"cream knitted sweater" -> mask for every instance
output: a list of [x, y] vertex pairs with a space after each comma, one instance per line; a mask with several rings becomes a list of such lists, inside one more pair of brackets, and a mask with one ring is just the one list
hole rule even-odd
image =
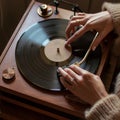
[[[86, 119], [89, 120], [120, 120], [120, 72], [117, 77], [117, 79], [115, 87], [114, 94], [112, 94], [100, 100], [92, 106], [90, 110], [86, 110], [85, 115]], [[116, 3], [116, 4], [105, 2], [102, 7], [102, 10], [108, 10], [112, 17], [115, 30], [115, 31], [119, 36], [115, 41], [115, 43], [113, 49], [113, 54], [116, 56], [120, 56], [120, 4]]]

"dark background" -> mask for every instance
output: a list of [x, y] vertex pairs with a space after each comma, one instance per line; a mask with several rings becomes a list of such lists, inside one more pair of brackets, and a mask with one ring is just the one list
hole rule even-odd
[[[12, 34], [20, 20], [25, 11], [29, 4], [31, 0], [0, 0], [0, 56], [5, 47]], [[91, 13], [97, 12], [101, 10], [101, 6], [105, 0], [70, 0], [64, 0], [72, 3], [73, 3], [73, 1], [74, 1], [74, 5], [75, 4], [78, 4], [81, 10], [83, 10], [85, 12], [90, 12], [88, 13], [93, 12]], [[59, 8], [60, 7], [66, 9], [72, 10], [72, 6], [70, 6], [64, 3], [60, 2]], [[48, 4], [53, 5], [53, 0], [38, 0], [39, 2]], [[107, 0], [105, 1], [114, 2], [120, 2], [120, 0]]]

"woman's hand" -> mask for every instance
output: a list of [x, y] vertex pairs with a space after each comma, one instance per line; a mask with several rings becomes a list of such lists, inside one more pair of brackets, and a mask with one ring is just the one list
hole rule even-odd
[[[85, 32], [92, 30], [96, 30], [99, 34], [96, 39], [92, 47], [92, 50], [96, 50], [95, 49], [103, 39], [104, 38], [108, 35], [107, 34], [113, 30], [113, 25], [111, 16], [108, 11], [104, 11], [102, 12], [101, 12], [93, 14], [80, 13], [76, 16], [73, 17], [70, 21], [66, 29], [66, 36], [68, 40], [67, 39], [66, 45], [67, 45], [74, 41], [78, 38], [82, 36]], [[82, 28], [76, 31], [76, 26], [80, 26], [81, 24]]]
[[93, 74], [87, 71], [82, 69], [79, 67], [75, 65], [72, 65], [68, 68], [63, 69], [61, 68], [62, 67], [58, 68], [58, 70], [62, 76], [63, 77], [60, 77], [61, 82], [64, 86], [66, 88], [70, 91], [75, 95], [85, 102], [86, 102], [92, 105], [97, 101], [102, 98], [108, 95], [108, 93], [107, 93], [103, 84], [99, 76]]

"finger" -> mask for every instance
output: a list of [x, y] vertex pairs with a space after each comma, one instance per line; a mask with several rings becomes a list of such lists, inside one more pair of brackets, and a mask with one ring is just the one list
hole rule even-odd
[[79, 16], [85, 16], [87, 14], [83, 12], [80, 12], [76, 14]]
[[69, 77], [68, 73], [64, 71], [60, 66], [58, 69], [58, 70], [63, 77], [67, 79], [68, 77], [69, 79]]
[[80, 76], [73, 71], [73, 70], [69, 68], [66, 68], [64, 69], [74, 80], [72, 84], [74, 84], [74, 86], [79, 79], [80, 81]]
[[73, 91], [73, 90], [75, 86], [74, 87], [71, 83], [71, 85], [62, 77], [61, 76], [60, 80], [64, 87], [71, 91]]
[[83, 69], [76, 65], [73, 64], [69, 66], [69, 68], [79, 75], [82, 75], [87, 72], [87, 71]]
[[58, 70], [64, 79], [64, 80], [67, 84], [72, 85], [74, 83], [74, 79], [64, 70], [60, 67], [59, 66]]
[[87, 13], [78, 13], [74, 16], [72, 16], [70, 20], [73, 20], [74, 18], [81, 17], [85, 17], [85, 14]]
[[66, 35], [66, 38], [69, 38], [70, 37], [72, 33], [70, 32], [73, 32], [74, 27], [75, 23], [75, 21], [71, 21], [67, 24], [69, 25], [67, 26], [65, 31]]
[[75, 16], [70, 19], [73, 20], [77, 20], [78, 19], [79, 20], [84, 18], [86, 16], [83, 15], [81, 16]]
[[[86, 80], [88, 81], [93, 79], [93, 74], [88, 71], [85, 70], [81, 68], [76, 65], [72, 65], [70, 66], [71, 70], [73, 70], [78, 76], [78, 78], [76, 82], [78, 81], [78, 84], [81, 82], [79, 81]], [[95, 76], [95, 75], [94, 74], [94, 76]], [[90, 80], [90, 78], [91, 78], [91, 79]]]
[[88, 31], [88, 29], [87, 28], [83, 26], [84, 27], [82, 27], [77, 31], [66, 41], [66, 45], [70, 44], [71, 43], [82, 36], [84, 33]]
[[77, 26], [76, 20], [71, 20], [68, 25], [65, 31], [66, 33], [66, 37], [69, 38], [74, 32], [76, 24]]
[[74, 20], [70, 21], [65, 31], [66, 32], [66, 36], [67, 38], [71, 37], [72, 33], [71, 35], [71, 31], [74, 31], [75, 27], [80, 25], [84, 25], [85, 21], [83, 20], [82, 20], [76, 19], [78, 20]]

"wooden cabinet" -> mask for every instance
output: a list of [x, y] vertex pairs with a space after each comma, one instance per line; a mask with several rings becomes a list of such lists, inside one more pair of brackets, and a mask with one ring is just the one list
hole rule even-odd
[[[8, 45], [5, 49], [0, 59], [0, 98], [1, 102], [0, 106], [2, 111], [2, 117], [6, 120], [20, 120], [24, 119], [35, 120], [52, 120], [57, 119], [61, 120], [76, 119], [84, 119], [84, 111], [88, 105], [79, 102], [74, 101], [74, 99], [68, 99], [67, 95], [68, 91], [64, 91], [58, 92], [47, 91], [43, 89], [38, 89], [34, 86], [28, 83], [20, 73], [17, 67], [15, 57], [15, 50], [17, 42], [21, 36], [25, 31], [27, 29], [32, 25], [35, 24], [40, 21], [45, 20], [37, 14], [37, 10], [40, 5], [42, 4], [37, 1], [33, 0], [32, 1], [21, 20], [9, 41]], [[9, 67], [14, 67], [15, 73], [15, 79], [11, 83], [7, 83], [3, 80], [2, 75], [2, 71]], [[54, 14], [48, 18], [44, 18], [47, 19], [56, 18], [60, 18], [69, 19], [70, 17], [73, 13], [70, 11], [64, 9], [60, 9], [60, 14], [56, 15]], [[106, 61], [104, 61], [108, 55], [109, 54], [105, 55], [103, 61], [100, 63], [102, 64]], [[104, 65], [100, 66], [101, 71], [102, 73], [103, 66]], [[22, 11], [21, 10], [17, 8], [15, 12], [16, 14], [18, 10]], [[109, 49], [108, 49], [103, 50], [108, 52]], [[55, 9], [54, 6], [53, 9]]]

